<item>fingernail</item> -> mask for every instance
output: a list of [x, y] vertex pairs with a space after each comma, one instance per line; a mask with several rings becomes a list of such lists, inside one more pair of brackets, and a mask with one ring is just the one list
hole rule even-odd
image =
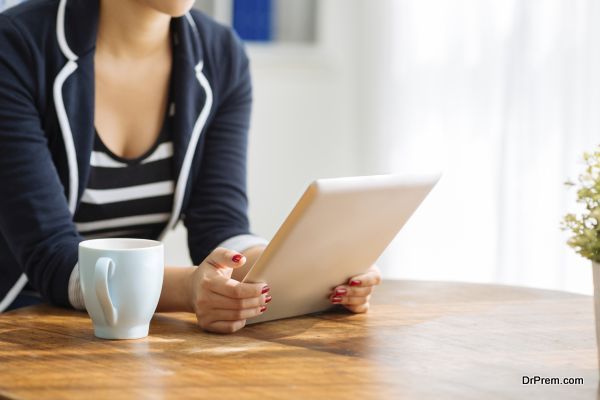
[[233, 262], [238, 263], [242, 259], [242, 255], [241, 254], [237, 254], [232, 257]]
[[260, 311], [261, 313], [267, 310], [267, 307], [266, 306], [262, 306], [260, 309]]
[[269, 303], [272, 299], [272, 295], [271, 297], [270, 295], [265, 298], [265, 303]]
[[269, 286], [264, 286], [261, 292], [261, 294], [264, 294], [269, 292], [270, 290]]
[[332, 298], [331, 302], [334, 303], [340, 303], [342, 301], [342, 297], [338, 296], [336, 296]]
[[351, 286], [357, 286], [361, 285], [361, 281], [359, 280], [351, 280], [349, 284]]
[[336, 288], [335, 295], [342, 295], [347, 293], [347, 290], [344, 288], [338, 288], [337, 290]]

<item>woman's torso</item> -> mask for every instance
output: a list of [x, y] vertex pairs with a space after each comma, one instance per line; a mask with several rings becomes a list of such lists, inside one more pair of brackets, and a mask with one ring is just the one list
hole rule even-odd
[[172, 94], [170, 90], [172, 78], [172, 54], [171, 33], [164, 38], [164, 46], [143, 58], [127, 55], [120, 57], [109, 50], [102, 39], [108, 35], [102, 34], [101, 23], [94, 58], [94, 85], [95, 89], [94, 118], [95, 134], [88, 181], [79, 206], [74, 216], [74, 221], [79, 232], [84, 238], [111, 237], [130, 237], [156, 239], [166, 226], [172, 207], [175, 182], [173, 169], [172, 112], [166, 111]]

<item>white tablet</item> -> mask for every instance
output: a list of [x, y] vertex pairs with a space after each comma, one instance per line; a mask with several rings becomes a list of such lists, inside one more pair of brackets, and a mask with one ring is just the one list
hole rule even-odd
[[248, 324], [302, 315], [322, 311], [332, 307], [329, 298], [333, 288], [346, 282], [352, 276], [363, 273], [375, 262], [438, 181], [440, 176], [406, 176], [386, 175], [317, 180], [310, 185], [257, 261], [244, 278], [243, 282], [265, 282], [270, 286], [273, 299], [263, 315], [247, 320]]

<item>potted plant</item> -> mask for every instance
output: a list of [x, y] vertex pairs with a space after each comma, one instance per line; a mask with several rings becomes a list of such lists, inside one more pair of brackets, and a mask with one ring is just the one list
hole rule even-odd
[[561, 227], [571, 233], [568, 243], [577, 253], [591, 261], [592, 265], [594, 289], [594, 301], [597, 344], [600, 359], [600, 147], [592, 153], [584, 153], [585, 168], [579, 177], [577, 183], [567, 182], [567, 185], [577, 188], [577, 203], [581, 206], [581, 210], [575, 214], [566, 214]]

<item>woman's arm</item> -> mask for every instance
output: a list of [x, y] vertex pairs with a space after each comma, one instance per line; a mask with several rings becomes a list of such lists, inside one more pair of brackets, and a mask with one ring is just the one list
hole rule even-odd
[[69, 307], [68, 288], [69, 278], [78, 258], [78, 244], [81, 240], [72, 219], [65, 195], [65, 189], [59, 178], [46, 137], [37, 104], [43, 103], [37, 97], [40, 91], [36, 86], [37, 78], [44, 73], [35, 69], [41, 65], [33, 59], [29, 50], [30, 46], [13, 21], [7, 15], [0, 15], [0, 186], [2, 190], [0, 197], [0, 234], [32, 286], [39, 291], [44, 299], [58, 305]]
[[214, 111], [202, 136], [199, 146], [202, 150], [201, 159], [196, 179], [191, 183], [192, 187], [189, 202], [184, 212], [185, 216], [184, 223], [188, 231], [188, 244], [192, 261], [198, 264], [214, 249], [234, 237], [250, 234], [247, 212], [248, 206], [246, 177], [248, 134], [252, 101], [252, 92], [248, 60], [241, 43], [231, 31], [218, 41], [223, 49], [209, 65], [216, 65], [222, 67], [211, 82], [215, 98]]
[[166, 266], [164, 272], [163, 284], [158, 306], [156, 312], [193, 312], [190, 290], [189, 286], [194, 272], [198, 268], [193, 266], [189, 267], [178, 267]]
[[[212, 57], [212, 61], [205, 64], [207, 76], [211, 76], [210, 67], [219, 69], [210, 83], [214, 94], [214, 111], [203, 134], [199, 145], [202, 149], [201, 164], [192, 188], [188, 205], [184, 211], [185, 217], [184, 222], [188, 232], [188, 244], [192, 261], [200, 266], [187, 271], [166, 271], [165, 296], [159, 308], [185, 307], [185, 298], [191, 298], [200, 326], [208, 330], [229, 331], [240, 329], [245, 323], [245, 319], [265, 310], [265, 305], [270, 299], [264, 284], [240, 284], [245, 272], [257, 259], [263, 246], [249, 248], [238, 263], [231, 258], [239, 253], [229, 251], [225, 257], [219, 248], [211, 253], [216, 246], [225, 246], [237, 237], [250, 235], [247, 212], [246, 171], [248, 135], [252, 98], [252, 92], [248, 60], [241, 42], [232, 31], [220, 31], [223, 35], [214, 43], [219, 43], [220, 52], [208, 47], [207, 57]], [[187, 294], [169, 294], [184, 287]], [[260, 287], [259, 296], [249, 288]], [[219, 308], [228, 312], [215, 312]], [[248, 246], [255, 246], [255, 241]]]

